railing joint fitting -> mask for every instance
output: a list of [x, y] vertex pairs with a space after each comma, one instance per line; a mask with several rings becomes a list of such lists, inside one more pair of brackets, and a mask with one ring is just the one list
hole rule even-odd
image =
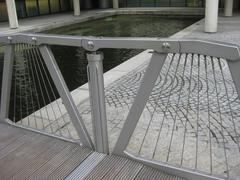
[[12, 42], [13, 38], [10, 36], [7, 37], [7, 41], [10, 45]]
[[96, 45], [94, 41], [95, 40], [91, 40], [90, 38], [88, 39], [82, 39], [82, 47], [86, 50], [92, 52], [94, 52], [98, 50], [99, 49]]
[[104, 56], [102, 52], [100, 51], [95, 51], [91, 52], [88, 52], [87, 54], [87, 58], [89, 62], [99, 62], [103, 60]]
[[88, 41], [87, 44], [88, 49], [93, 50], [95, 46], [93, 41]]
[[171, 48], [171, 47], [170, 43], [166, 42], [163, 42], [162, 45], [162, 50], [165, 52], [169, 52]]
[[36, 37], [32, 37], [32, 41], [37, 41], [37, 38]]

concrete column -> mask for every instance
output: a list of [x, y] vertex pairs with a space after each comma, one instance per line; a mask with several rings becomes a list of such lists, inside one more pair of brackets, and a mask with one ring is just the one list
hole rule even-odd
[[100, 0], [99, 3], [99, 7], [102, 8], [110, 8], [110, 5], [109, 0]]
[[119, 7], [119, 1], [117, 0], [113, 0], [113, 7], [114, 9], [118, 9]]
[[9, 24], [10, 28], [14, 29], [19, 27], [17, 14], [16, 9], [15, 0], [6, 0], [7, 10], [8, 14]]
[[80, 0], [73, 0], [74, 16], [80, 16]]
[[233, 14], [233, 0], [225, 0], [224, 15], [224, 16], [231, 17]]
[[219, 0], [206, 0], [205, 17], [205, 32], [213, 33], [217, 32], [218, 20], [218, 8]]

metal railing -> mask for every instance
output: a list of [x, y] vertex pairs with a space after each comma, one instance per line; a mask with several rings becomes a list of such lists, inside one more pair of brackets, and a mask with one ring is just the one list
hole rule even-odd
[[[164, 65], [168, 61], [169, 67], [175, 63], [173, 78], [179, 75], [178, 69], [181, 60], [184, 68], [190, 63], [190, 70], [187, 71], [191, 78], [193, 74], [193, 61], [196, 61], [200, 67], [200, 61], [205, 63], [205, 71], [207, 67], [206, 61], [212, 63], [213, 71], [217, 70], [213, 62], [220, 63], [219, 68], [222, 72], [221, 58], [226, 59], [238, 93], [240, 95], [240, 78], [238, 73], [240, 65], [240, 54], [239, 47], [231, 44], [212, 42], [197, 40], [188, 40], [145, 38], [106, 38], [88, 37], [58, 36], [35, 34], [19, 34], [9, 37], [0, 37], [0, 42], [5, 43], [6, 47], [4, 61], [4, 69], [2, 87], [1, 111], [0, 116], [2, 121], [9, 120], [9, 114], [10, 92], [13, 91], [17, 95], [25, 94], [26, 99], [18, 99], [16, 104], [24, 105], [26, 110], [34, 110], [32, 120], [27, 119], [25, 126], [29, 126], [31, 120], [36, 124], [35, 130], [37, 126], [35, 111], [41, 115], [37, 117], [41, 120], [45, 119], [47, 124], [51, 124], [51, 118], [47, 118], [48, 110], [51, 109], [53, 114], [56, 110], [61, 111], [59, 103], [62, 101], [78, 134], [81, 142], [84, 146], [94, 148], [99, 152], [108, 153], [108, 142], [107, 123], [105, 101], [103, 75], [102, 65], [103, 55], [99, 50], [104, 48], [119, 49], [153, 49], [153, 53], [134, 101], [120, 134], [112, 154], [125, 156], [170, 173], [190, 179], [221, 179], [222, 177], [214, 176], [212, 170], [208, 174], [200, 172], [196, 166], [192, 169], [187, 169], [183, 167], [182, 163], [178, 166], [171, 165], [168, 161], [172, 143], [173, 139], [173, 133], [176, 126], [176, 115], [173, 116], [173, 124], [168, 148], [166, 157], [167, 161], [163, 162], [156, 160], [153, 155], [153, 159], [145, 158], [139, 153], [130, 153], [127, 148], [141, 116], [154, 88], [155, 84]], [[59, 45], [81, 47], [88, 51], [87, 55], [88, 63], [89, 90], [92, 110], [92, 119], [94, 139], [94, 147], [83, 120], [75, 104], [59, 69], [54, 56], [49, 45]], [[161, 132], [163, 128], [164, 121], [170, 120], [167, 115], [170, 99], [173, 94], [173, 83], [168, 94], [164, 107], [160, 107], [162, 110], [163, 118], [161, 127], [156, 138], [157, 145], [161, 140]], [[43, 96], [48, 96], [48, 93], [53, 93], [56, 101], [48, 101], [38, 106], [31, 104], [31, 100], [35, 95], [38, 103]], [[26, 73], [21, 73], [23, 77], [18, 78], [18, 73], [14, 68], [17, 64], [16, 57], [22, 55], [26, 58], [19, 59], [21, 65]], [[191, 89], [189, 88], [187, 94], [187, 98], [183, 102], [188, 108], [190, 103]], [[184, 124], [184, 138], [182, 154], [184, 153], [185, 141], [188, 122], [187, 119]], [[178, 92], [176, 108], [180, 107], [180, 100], [183, 89]], [[167, 82], [168, 69], [159, 90], [164, 87], [164, 83]], [[196, 121], [196, 146], [198, 146], [198, 129], [199, 125]], [[226, 178], [229, 178], [227, 157], [225, 159], [226, 171]], [[222, 128], [224, 127], [221, 115], [219, 115], [219, 123]], [[217, 84], [215, 84], [216, 94], [220, 91]], [[220, 109], [220, 101], [217, 95], [217, 105]], [[196, 164], [199, 159], [197, 150], [196, 153]], [[238, 132], [235, 128], [236, 138], [238, 142]], [[41, 127], [41, 132], [46, 132], [45, 127]], [[223, 135], [223, 145], [225, 146], [226, 142]], [[57, 95], [54, 93], [58, 93], [61, 99], [57, 99]], [[197, 102], [200, 102], [200, 95], [198, 95]], [[213, 76], [215, 83], [217, 82], [216, 76]], [[46, 117], [41, 114], [45, 110]], [[50, 130], [49, 134], [53, 134], [54, 130]], [[224, 146], [225, 156], [226, 157], [226, 147]], [[185, 68], [180, 72], [184, 74]], [[61, 131], [56, 135], [61, 136]], [[55, 85], [56, 91], [51, 85]], [[149, 132], [149, 125], [146, 131]], [[36, 96], [34, 93], [41, 94]], [[210, 134], [211, 129], [208, 126]], [[52, 104], [56, 102], [56, 106]], [[154, 151], [154, 155], [158, 151]], [[234, 120], [232, 120], [234, 126]]]

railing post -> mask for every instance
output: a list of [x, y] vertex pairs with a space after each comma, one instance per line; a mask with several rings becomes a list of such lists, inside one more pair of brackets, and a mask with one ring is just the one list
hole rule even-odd
[[6, 44], [4, 55], [4, 65], [3, 69], [2, 86], [1, 98], [0, 117], [0, 122], [4, 122], [8, 117], [9, 109], [10, 96], [11, 88], [12, 74], [14, 57], [15, 47], [13, 44], [8, 44], [7, 46]]
[[105, 100], [104, 86], [103, 71], [102, 61], [103, 59], [103, 54], [100, 52], [90, 52], [87, 54], [88, 64], [88, 68], [89, 88], [90, 98], [91, 100], [92, 112], [93, 128], [95, 141], [96, 151], [102, 153], [108, 154], [109, 152], [108, 140], [107, 125], [106, 111]]

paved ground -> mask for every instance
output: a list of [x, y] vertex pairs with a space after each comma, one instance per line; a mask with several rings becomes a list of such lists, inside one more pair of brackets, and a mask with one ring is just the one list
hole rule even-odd
[[[239, 146], [240, 122], [239, 115], [240, 103], [237, 95], [225, 60], [210, 59], [190, 54], [181, 56], [178, 62], [179, 55], [169, 55], [150, 98], [129, 145], [128, 150], [136, 154], [152, 159], [183, 167], [200, 170], [209, 173], [240, 178], [240, 151]], [[148, 63], [147, 61], [137, 67], [131, 72], [112, 83], [106, 87], [106, 99], [110, 145], [113, 148], [130, 108]], [[215, 34], [208, 34], [202, 33], [203, 27], [203, 20], [186, 31], [176, 35], [175, 37], [183, 37], [202, 38], [218, 40], [240, 44], [240, 26], [239, 15], [232, 18], [220, 18], [219, 25], [219, 32]], [[89, 101], [87, 100], [78, 106], [80, 111], [87, 125], [90, 134], [92, 134]], [[62, 125], [60, 131], [64, 131], [64, 128], [73, 131], [72, 127], [69, 123], [68, 125]], [[69, 119], [67, 113], [64, 118]]]

